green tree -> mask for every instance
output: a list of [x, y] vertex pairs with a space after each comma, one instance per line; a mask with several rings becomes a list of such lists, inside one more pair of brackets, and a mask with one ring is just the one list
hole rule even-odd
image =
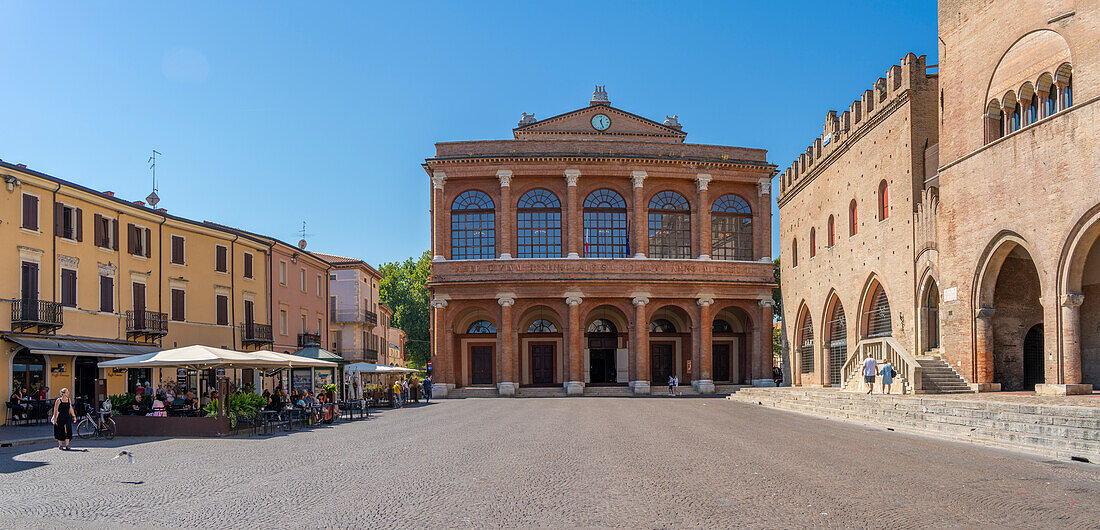
[[424, 367], [430, 358], [429, 324], [430, 320], [430, 299], [426, 284], [429, 278], [431, 259], [430, 252], [426, 251], [417, 258], [410, 257], [403, 261], [382, 264], [379, 270], [383, 277], [380, 286], [381, 300], [394, 310], [393, 326], [402, 330], [407, 334], [406, 354], [415, 367]]

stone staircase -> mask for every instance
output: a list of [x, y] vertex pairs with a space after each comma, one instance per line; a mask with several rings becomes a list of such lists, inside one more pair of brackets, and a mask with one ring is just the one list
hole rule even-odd
[[448, 393], [447, 398], [477, 398], [500, 397], [497, 388], [485, 386], [477, 386], [475, 387], [464, 387], [451, 389]]
[[543, 397], [566, 397], [566, 393], [564, 388], [560, 386], [554, 387], [521, 387], [517, 391], [516, 397], [530, 397], [534, 398]]
[[921, 389], [915, 393], [922, 394], [974, 393], [974, 392], [966, 381], [949, 363], [938, 357], [919, 357], [917, 360], [922, 369], [922, 380]]
[[1030, 404], [973, 398], [936, 398], [932, 396], [868, 395], [837, 390], [783, 387], [779, 388], [744, 388], [726, 398], [731, 400], [798, 412], [824, 418], [882, 427], [908, 432], [1048, 455], [1100, 463], [1100, 407]]

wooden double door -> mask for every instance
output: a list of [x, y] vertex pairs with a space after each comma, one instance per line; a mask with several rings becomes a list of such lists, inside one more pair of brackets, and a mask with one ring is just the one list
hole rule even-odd
[[536, 344], [530, 346], [530, 352], [532, 376], [532, 384], [537, 385], [552, 385], [554, 381], [554, 345], [550, 344]]
[[656, 385], [667, 385], [671, 376], [675, 375], [675, 350], [673, 344], [659, 343], [654, 343], [650, 345], [651, 380], [651, 384]]
[[493, 346], [470, 346], [471, 385], [489, 385], [493, 384]]

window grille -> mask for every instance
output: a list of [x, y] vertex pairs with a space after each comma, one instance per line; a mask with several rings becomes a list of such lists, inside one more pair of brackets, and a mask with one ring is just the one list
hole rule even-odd
[[663, 191], [656, 194], [650, 201], [648, 218], [649, 226], [649, 255], [654, 258], [691, 259], [691, 228], [690, 207], [688, 202], [684, 196], [673, 191]]
[[617, 328], [611, 321], [604, 319], [597, 319], [590, 324], [587, 329], [587, 333], [617, 333]]
[[495, 219], [494, 204], [488, 195], [481, 191], [471, 190], [463, 193], [456, 198], [452, 206], [451, 227], [452, 259], [495, 259]]
[[714, 203], [712, 209], [712, 258], [723, 260], [740, 260], [751, 261], [753, 257], [753, 245], [752, 214], [750, 205], [740, 196], [729, 194], [718, 198]]
[[838, 299], [833, 309], [832, 318], [826, 325], [830, 331], [829, 349], [830, 361], [830, 384], [835, 385], [841, 385], [842, 370], [843, 366], [847, 359], [847, 334], [846, 319], [842, 305]]
[[529, 333], [557, 333], [558, 330], [554, 324], [548, 320], [544, 319], [539, 319], [532, 322], [527, 331]]
[[803, 319], [800, 331], [799, 351], [801, 359], [801, 373], [812, 373], [814, 370], [814, 349], [812, 319], [809, 314], [805, 314]]
[[519, 258], [550, 258], [561, 257], [562, 242], [561, 235], [561, 209], [559, 199], [552, 193], [541, 188], [526, 192], [519, 200], [517, 212], [517, 254]]
[[584, 251], [586, 257], [611, 258], [629, 257], [629, 246], [626, 205], [622, 197], [612, 190], [602, 189], [589, 194], [584, 203]]
[[495, 334], [496, 332], [495, 326], [490, 322], [486, 320], [478, 320], [470, 325], [467, 331], [468, 334]]
[[866, 337], [870, 338], [890, 336], [892, 332], [891, 316], [889, 302], [885, 292], [879, 284], [872, 299], [872, 304], [866, 314], [868, 324]]

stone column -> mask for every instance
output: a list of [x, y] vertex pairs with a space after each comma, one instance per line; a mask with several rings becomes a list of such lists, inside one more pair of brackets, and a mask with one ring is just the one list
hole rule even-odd
[[776, 386], [772, 378], [773, 360], [772, 349], [773, 317], [775, 302], [772, 298], [760, 300], [759, 304], [761, 309], [761, 321], [766, 332], [757, 348], [759, 353], [758, 363], [755, 364], [753, 381], [752, 382], [754, 386]]
[[1037, 120], [1040, 120], [1046, 117], [1046, 101], [1049, 91], [1042, 91], [1036, 90], [1035, 96], [1032, 100], [1036, 106], [1037, 114]]
[[498, 330], [498, 348], [499, 352], [498, 373], [499, 380], [498, 385], [498, 392], [501, 397], [514, 397], [518, 383], [513, 379], [514, 333], [512, 322], [512, 313], [511, 309], [515, 302], [514, 298], [507, 296], [503, 296], [496, 298], [501, 308], [500, 326]]
[[695, 377], [691, 383], [699, 393], [714, 393], [715, 389], [712, 374], [712, 327], [711, 306], [714, 302], [713, 298], [701, 297], [696, 300], [699, 308], [698, 317], [698, 327], [699, 347], [693, 359], [695, 366], [693, 370]]
[[711, 227], [711, 208], [708, 189], [709, 183], [712, 179], [711, 175], [704, 173], [699, 173], [696, 178], [697, 186], [697, 206], [695, 210], [698, 220], [697, 224], [699, 228], [697, 232], [698, 244], [698, 259], [703, 260], [710, 260], [712, 240]]
[[584, 383], [582, 364], [582, 342], [583, 332], [581, 328], [581, 319], [579, 305], [582, 301], [582, 296], [567, 296], [565, 300], [568, 307], [567, 349], [568, 357], [568, 374], [565, 385], [567, 395], [583, 395]]
[[648, 252], [647, 205], [644, 199], [644, 190], [643, 185], [648, 173], [644, 171], [632, 171], [633, 191], [633, 226], [631, 230], [631, 234], [632, 246], [635, 251], [633, 258], [637, 259], [645, 259]]
[[648, 324], [646, 314], [646, 306], [649, 302], [649, 298], [640, 296], [633, 298], [632, 302], [635, 307], [633, 356], [635, 361], [634, 380], [629, 384], [635, 394], [650, 394], [649, 350], [648, 345]]
[[567, 258], [575, 259], [580, 257], [579, 252], [582, 247], [583, 235], [583, 225], [581, 217], [581, 206], [578, 202], [577, 182], [580, 176], [580, 170], [565, 170], [564, 175], [567, 185], [566, 205], [564, 221]]
[[1064, 101], [1065, 89], [1068, 83], [1064, 80], [1056, 78], [1054, 81], [1054, 85], [1058, 88], [1056, 103], [1056, 112], [1060, 111], [1065, 110]]
[[994, 347], [994, 333], [992, 320], [995, 310], [991, 307], [981, 307], [975, 313], [976, 340], [975, 379], [973, 383], [977, 391], [1000, 391], [1000, 384], [993, 383], [994, 373], [994, 363], [993, 359]]
[[444, 331], [446, 325], [445, 316], [445, 308], [448, 304], [447, 300], [437, 298], [430, 301], [432, 309], [432, 321], [431, 325], [432, 345], [431, 355], [433, 366], [433, 383], [432, 388], [433, 396], [442, 398], [446, 396], [449, 388], [453, 388], [454, 380], [450, 368], [451, 361], [447, 344], [447, 335]]
[[499, 245], [498, 254], [500, 259], [512, 259], [511, 251], [513, 247], [514, 235], [516, 226], [515, 209], [512, 203], [510, 183], [513, 174], [511, 170], [498, 170], [497, 175], [501, 188], [500, 203], [496, 223], [499, 230]]
[[1083, 302], [1083, 293], [1070, 292], [1062, 296], [1061, 305], [1062, 318], [1063, 372], [1063, 382], [1067, 385], [1077, 385], [1081, 383], [1082, 377], [1080, 326], [1080, 309]]
[[445, 219], [443, 203], [443, 194], [446, 177], [445, 172], [436, 170], [431, 178], [433, 187], [432, 194], [432, 247], [433, 261], [441, 261], [445, 260], [443, 242], [447, 234], [446, 230], [447, 224]]
[[1012, 122], [1011, 109], [1007, 107], [1002, 106], [1002, 136], [1006, 136], [1012, 132]]

